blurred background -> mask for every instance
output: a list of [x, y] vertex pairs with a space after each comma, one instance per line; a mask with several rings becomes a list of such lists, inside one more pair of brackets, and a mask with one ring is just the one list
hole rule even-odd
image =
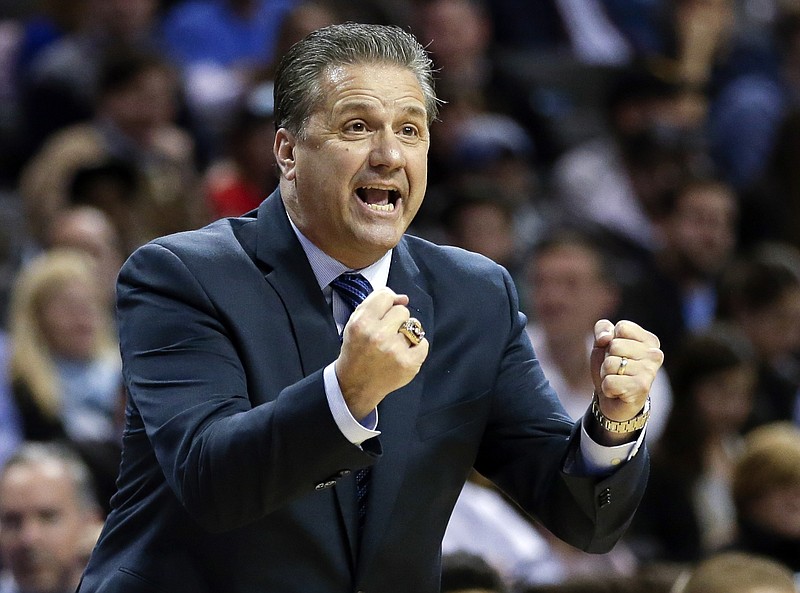
[[[800, 5], [800, 0], [251, 0], [0, 0], [0, 467], [30, 442], [60, 443], [75, 451], [92, 476], [101, 522], [114, 489], [125, 410], [113, 316], [115, 277], [123, 261], [138, 246], [161, 235], [200, 227], [217, 218], [245, 214], [276, 188], [272, 83], [276, 63], [290, 45], [318, 26], [347, 21], [395, 24], [413, 32], [430, 51], [437, 68], [437, 91], [444, 104], [432, 130], [428, 195], [410, 233], [484, 254], [507, 268], [516, 282], [536, 353], [569, 412], [577, 419], [591, 402], [588, 360], [593, 322], [600, 317], [635, 320], [659, 335], [667, 362], [653, 389], [653, 416], [646, 436], [652, 456], [652, 481], [633, 526], [614, 553], [592, 557], [564, 547], [477, 474], [467, 483], [444, 542], [445, 567], [467, 579], [449, 591], [679, 591], [697, 562], [730, 549], [765, 556], [800, 574]], [[0, 475], [0, 593], [17, 590], [19, 548], [35, 555], [37, 542], [21, 543], [7, 528], [3, 479]], [[76, 553], [60, 561], [81, 564], [91, 543], [84, 530], [67, 536]], [[55, 593], [61, 589], [39, 583], [33, 593]]]

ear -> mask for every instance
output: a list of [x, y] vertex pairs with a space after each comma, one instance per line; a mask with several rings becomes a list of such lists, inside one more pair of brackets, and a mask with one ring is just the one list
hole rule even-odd
[[280, 170], [282, 176], [289, 181], [293, 181], [295, 177], [295, 162], [294, 151], [296, 144], [296, 136], [284, 128], [279, 128], [276, 133], [273, 149], [276, 162]]

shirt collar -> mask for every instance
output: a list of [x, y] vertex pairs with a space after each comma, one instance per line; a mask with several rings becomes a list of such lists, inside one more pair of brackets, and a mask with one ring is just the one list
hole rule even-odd
[[387, 286], [391, 260], [392, 250], [387, 251], [378, 261], [362, 269], [354, 270], [349, 268], [320, 249], [306, 237], [305, 237], [289, 216], [289, 221], [308, 259], [320, 288], [324, 291], [333, 280], [343, 273], [348, 272], [357, 272], [363, 275], [370, 283], [375, 290]]

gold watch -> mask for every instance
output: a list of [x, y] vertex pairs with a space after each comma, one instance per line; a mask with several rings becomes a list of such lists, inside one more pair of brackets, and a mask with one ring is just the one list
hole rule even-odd
[[608, 418], [602, 413], [599, 405], [598, 394], [594, 392], [592, 401], [591, 410], [593, 416], [602, 428], [609, 432], [620, 434], [625, 434], [634, 432], [643, 429], [650, 415], [651, 404], [649, 394], [641, 412], [636, 416], [626, 421], [615, 421]]

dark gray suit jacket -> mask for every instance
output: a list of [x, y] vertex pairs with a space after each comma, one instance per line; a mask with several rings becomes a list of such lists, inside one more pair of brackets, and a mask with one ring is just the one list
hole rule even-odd
[[[455, 500], [472, 466], [496, 483], [558, 535], [581, 549], [607, 551], [624, 531], [641, 496], [648, 465], [644, 450], [606, 480], [576, 476], [564, 471], [576, 451], [578, 435], [543, 376], [527, 337], [512, 283], [505, 270], [483, 257], [406, 236], [394, 250], [388, 283], [397, 292], [409, 294], [411, 311], [425, 326], [431, 349], [419, 375], [407, 386], [389, 395], [379, 406], [380, 436], [366, 442], [363, 450], [346, 441], [334, 422], [323, 390], [322, 369], [337, 357], [340, 345], [334, 321], [276, 191], [254, 213], [158, 240], [139, 249], [124, 265], [118, 282], [118, 311], [125, 379], [129, 394], [121, 471], [113, 508], [78, 590], [82, 593], [330, 593], [360, 590], [370, 593], [434, 593], [439, 589], [440, 543]], [[362, 541], [357, 545], [353, 471], [373, 466], [368, 515]]]

